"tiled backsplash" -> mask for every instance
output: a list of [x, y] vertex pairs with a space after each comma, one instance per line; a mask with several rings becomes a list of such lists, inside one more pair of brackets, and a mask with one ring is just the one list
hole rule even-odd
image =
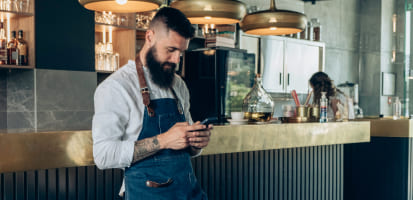
[[93, 96], [97, 83], [97, 76], [95, 72], [72, 71], [35, 69], [33, 70], [0, 70], [0, 129], [26, 129], [43, 131], [64, 130], [74, 130], [91, 129], [91, 125], [93, 113]]

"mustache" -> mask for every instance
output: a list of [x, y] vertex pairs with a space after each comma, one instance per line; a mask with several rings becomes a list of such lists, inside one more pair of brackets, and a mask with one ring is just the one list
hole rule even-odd
[[[164, 62], [162, 65], [162, 69], [163, 67], [166, 72], [167, 71], [171, 72], [175, 70], [176, 66], [176, 64], [174, 63], [168, 62]], [[165, 69], [164, 67], [167, 66], [171, 67], [168, 69], [169, 68]]]

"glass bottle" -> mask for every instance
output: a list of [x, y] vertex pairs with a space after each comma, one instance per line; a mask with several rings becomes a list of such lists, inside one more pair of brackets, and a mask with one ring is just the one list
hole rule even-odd
[[27, 53], [28, 47], [27, 43], [23, 38], [23, 32], [24, 31], [20, 30], [18, 32], [17, 46], [18, 52], [18, 60], [17, 65], [28, 65], [28, 51]]
[[320, 19], [314, 18], [312, 19], [311, 20], [312, 25], [313, 27], [313, 35], [311, 40], [316, 41], [321, 41], [321, 26], [319, 20]]
[[393, 119], [395, 120], [400, 119], [401, 113], [401, 103], [399, 97], [395, 97], [395, 100], [393, 104]]
[[310, 40], [312, 41], [314, 38], [314, 34], [313, 25], [311, 21], [308, 21], [307, 28], [307, 38], [305, 39]]
[[326, 96], [327, 93], [325, 92], [321, 92], [322, 95], [320, 101], [320, 122], [325, 122], [329, 121], [327, 119], [327, 114], [328, 100]]
[[255, 83], [250, 92], [246, 96], [243, 101], [243, 106], [244, 118], [251, 122], [265, 122], [270, 121], [274, 111], [274, 103], [271, 97], [265, 90], [262, 85], [262, 79], [260, 74], [257, 74], [255, 78]]
[[0, 22], [0, 64], [7, 64], [7, 39], [5, 35], [4, 25], [3, 22]]
[[363, 118], [363, 111], [361, 107], [359, 107], [359, 99], [358, 84], [355, 84], [354, 87], [354, 113], [356, 118]]
[[11, 39], [8, 43], [7, 46], [7, 50], [8, 64], [15, 65], [17, 64], [18, 56], [17, 44], [16, 35], [16, 31], [12, 31], [11, 34]]

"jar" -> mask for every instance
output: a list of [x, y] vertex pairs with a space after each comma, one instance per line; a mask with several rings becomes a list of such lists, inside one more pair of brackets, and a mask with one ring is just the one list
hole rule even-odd
[[271, 97], [265, 90], [262, 85], [262, 79], [260, 74], [257, 74], [255, 78], [255, 82], [250, 92], [246, 96], [243, 101], [243, 106], [244, 118], [251, 122], [266, 122], [271, 120], [274, 110], [274, 103]]

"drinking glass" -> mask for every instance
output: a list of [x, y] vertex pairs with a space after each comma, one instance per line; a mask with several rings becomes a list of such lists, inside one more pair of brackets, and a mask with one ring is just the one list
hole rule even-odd
[[18, 8], [20, 12], [23, 12], [28, 13], [29, 11], [29, 4], [30, 6], [29, 2], [30, 4], [29, 0], [18, 0]]

